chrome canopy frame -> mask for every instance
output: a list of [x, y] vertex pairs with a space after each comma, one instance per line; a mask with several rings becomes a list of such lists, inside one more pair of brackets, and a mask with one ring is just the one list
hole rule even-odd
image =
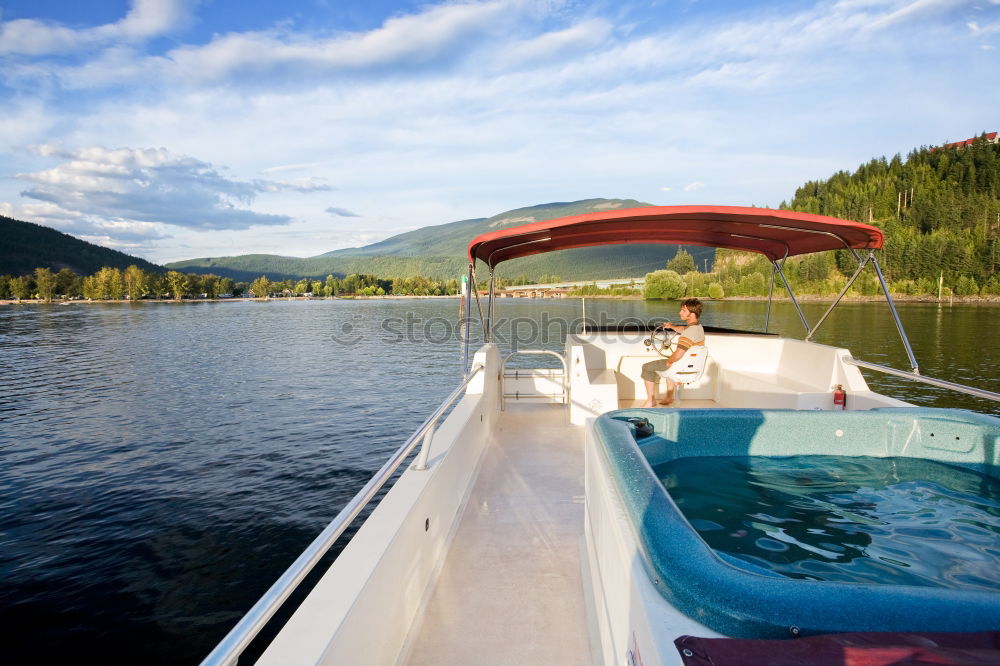
[[[866, 266], [870, 264], [876, 275], [910, 363], [912, 375], [920, 375], [919, 366], [899, 316], [886, 281], [877, 260], [875, 249], [870, 249], [864, 257], [844, 242], [844, 247], [858, 261], [858, 266], [838, 295], [815, 325], [810, 325], [783, 270], [785, 264], [789, 256], [787, 250], [784, 256], [771, 262], [772, 268], [770, 279], [763, 332], [768, 332], [774, 292], [775, 275], [779, 277], [802, 323], [806, 333], [804, 340], [808, 342], [826, 320], [861, 274]], [[478, 307], [483, 334], [484, 343], [493, 342], [492, 326], [496, 297], [496, 281], [497, 275], [495, 265], [488, 264], [489, 274], [488, 300], [485, 313], [482, 306], [476, 278], [475, 261], [468, 263], [469, 290], [475, 289], [475, 296]], [[468, 371], [470, 362], [471, 304], [472, 292], [467, 295], [464, 368]], [[812, 231], [815, 233], [835, 237], [827, 231]]]
[[[768, 328], [773, 297], [774, 277], [779, 275], [806, 331], [805, 341], [809, 342], [862, 273], [866, 266], [871, 265], [876, 275], [912, 368], [910, 372], [899, 370], [891, 367], [854, 359], [844, 359], [847, 363], [863, 368], [913, 380], [926, 384], [994, 401], [1000, 402], [1000, 394], [935, 378], [922, 376], [917, 362], [899, 316], [883, 273], [877, 261], [876, 250], [871, 249], [863, 256], [845, 244], [845, 249], [851, 252], [859, 265], [834, 301], [814, 325], [810, 325], [783, 271], [783, 267], [788, 258], [787, 254], [779, 260], [772, 261], [772, 269], [764, 327], [765, 334]], [[487, 308], [485, 312], [480, 304], [479, 311], [485, 343], [493, 342], [492, 323], [496, 293], [496, 266], [489, 266], [490, 277]], [[466, 317], [465, 361], [464, 365], [468, 378], [471, 317]], [[475, 262], [469, 264], [469, 277], [470, 289], [476, 288], [476, 299], [479, 304], [478, 287], [475, 283]], [[467, 296], [467, 313], [471, 307], [471, 291]]]

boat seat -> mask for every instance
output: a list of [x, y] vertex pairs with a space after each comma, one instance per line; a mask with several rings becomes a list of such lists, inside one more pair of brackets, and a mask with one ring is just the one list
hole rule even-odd
[[693, 387], [700, 386], [710, 379], [706, 372], [710, 357], [708, 348], [704, 345], [695, 345], [688, 349], [682, 357], [666, 370], [657, 372], [661, 378], [671, 379], [676, 385], [674, 400], [674, 405], [679, 406], [681, 401], [681, 392], [684, 387]]
[[728, 406], [740, 407], [744, 404], [746, 395], [752, 395], [754, 405], [767, 408], [812, 409], [832, 409], [832, 394], [830, 389], [804, 383], [776, 373], [765, 373], [722, 369], [720, 391], [721, 401]]

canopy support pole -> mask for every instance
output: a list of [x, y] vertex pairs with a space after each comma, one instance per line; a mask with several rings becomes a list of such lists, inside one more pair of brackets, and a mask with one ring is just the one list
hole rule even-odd
[[882, 271], [872, 250], [870, 253], [870, 258], [883, 291], [888, 305], [900, 335], [912, 369], [913, 373], [919, 375], [919, 367], [899, 317]]
[[464, 362], [463, 370], [465, 378], [469, 378], [470, 364], [471, 324], [471, 308], [472, 290], [474, 287], [474, 263], [469, 263], [466, 285], [466, 294], [464, 294], [465, 302], [465, 317]]
[[804, 339], [807, 343], [820, 327], [846, 294], [846, 293], [859, 276], [864, 268], [873, 258], [873, 250], [863, 260], [855, 255], [859, 262], [858, 267], [842, 289], [834, 301], [808, 333]]
[[769, 287], [767, 306], [765, 316], [764, 333], [768, 333], [770, 313], [772, 305], [775, 273], [776, 269], [774, 262], [772, 262], [772, 270], [770, 278]]
[[484, 342], [489, 342], [488, 323], [482, 307], [478, 287], [476, 274], [473, 261], [473, 263], [470, 268], [470, 272], [472, 276], [472, 283], [470, 287], [474, 291], [481, 324], [481, 328], [483, 332], [483, 338]]
[[495, 269], [492, 265], [490, 268], [490, 275], [489, 292], [487, 310], [487, 328], [488, 330], [487, 339], [488, 343], [493, 341], [493, 321], [495, 297], [495, 282], [496, 280]]
[[[785, 287], [807, 333], [809, 332], [810, 328], [809, 324], [800, 306], [788, 281], [783, 272], [782, 267], [778, 262], [772, 262]], [[784, 264], [784, 258], [781, 263]]]

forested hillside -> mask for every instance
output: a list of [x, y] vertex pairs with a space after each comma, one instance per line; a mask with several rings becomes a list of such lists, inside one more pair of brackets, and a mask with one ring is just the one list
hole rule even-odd
[[48, 227], [0, 216], [0, 274], [22, 275], [32, 273], [36, 267], [45, 267], [55, 271], [68, 269], [79, 275], [91, 274], [106, 266], [122, 269], [134, 264], [146, 271], [163, 272], [162, 268], [147, 261], [123, 253], [86, 242]]
[[[988, 294], [1000, 294], [1000, 279], [997, 275], [1000, 252], [1000, 145], [988, 142], [985, 135], [966, 146], [915, 149], [904, 160], [900, 157], [874, 159], [853, 172], [839, 172], [827, 180], [808, 182], [797, 190], [793, 199], [781, 207], [872, 223], [886, 232], [885, 249], [880, 261], [895, 289], [902, 293], [935, 293], [939, 277], [959, 295], [973, 295], [985, 286]], [[841, 256], [837, 262], [845, 271], [850, 264]]]

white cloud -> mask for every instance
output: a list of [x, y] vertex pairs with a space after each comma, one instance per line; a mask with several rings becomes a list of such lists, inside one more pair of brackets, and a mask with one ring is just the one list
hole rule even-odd
[[1000, 22], [989, 24], [981, 25], [977, 22], [971, 21], [966, 24], [969, 29], [976, 37], [980, 37], [1000, 33]]
[[20, 53], [34, 55], [65, 52], [80, 48], [85, 39], [77, 31], [67, 28], [38, 21], [26, 19], [20, 19], [0, 24], [0, 54]]
[[293, 33], [286, 29], [221, 35], [207, 45], [181, 47], [170, 52], [167, 57], [174, 63], [183, 80], [210, 81], [250, 73], [286, 72], [298, 77], [314, 72], [345, 72], [393, 66], [408, 68], [423, 65], [470, 47], [477, 41], [512, 24], [520, 9], [531, 4], [520, 0], [493, 0], [486, 2], [449, 3], [430, 7], [416, 14], [389, 18], [380, 28], [362, 33], [348, 33], [319, 38]]
[[258, 192], [269, 192], [273, 193], [285, 191], [290, 191], [302, 193], [306, 193], [322, 191], [330, 191], [334, 189], [321, 178], [313, 177], [300, 179], [295, 182], [274, 181], [262, 179], [255, 179], [251, 181]]
[[[255, 225], [286, 225], [292, 221], [288, 215], [256, 213], [248, 208], [258, 192], [329, 190], [327, 185], [299, 185], [262, 180], [240, 181], [226, 177], [209, 163], [162, 149], [142, 149], [122, 148], [110, 150], [96, 145], [71, 152], [53, 144], [33, 147], [38, 155], [68, 160], [52, 168], [32, 173], [18, 173], [17, 178], [32, 184], [21, 196], [55, 206], [67, 221], [78, 220], [83, 215], [113, 239], [128, 234], [150, 237], [157, 223], [192, 229], [245, 229]], [[49, 218], [58, 215], [50, 209]]]
[[684, 186], [683, 191], [688, 192], [695, 191], [703, 189], [706, 185], [704, 183], [699, 181], [695, 181]]
[[[61, 87], [67, 90], [83, 90], [100, 89], [123, 84], [144, 85], [162, 83], [170, 78], [170, 63], [161, 57], [144, 57], [140, 51], [129, 45], [114, 45], [99, 52], [93, 57], [78, 65], [52, 66], [45, 70], [46, 75], [56, 79]], [[21, 72], [20, 79], [24, 79], [25, 75]]]
[[494, 59], [494, 66], [503, 68], [520, 67], [530, 63], [540, 63], [576, 54], [583, 50], [588, 50], [598, 47], [607, 42], [613, 31], [613, 25], [606, 20], [597, 18], [588, 19], [564, 29], [544, 33], [526, 40], [509, 42]]
[[881, 30], [897, 24], [912, 20], [928, 14], [946, 11], [969, 4], [968, 0], [917, 0], [910, 2], [906, 2], [901, 8], [881, 16], [874, 20], [865, 27], [870, 30]]
[[200, 87], [228, 81], [240, 89], [268, 85], [305, 87], [335, 85], [336, 77], [363, 73], [376, 79], [433, 71], [436, 76], [475, 70], [485, 78], [535, 71], [557, 88], [572, 84], [598, 85], [645, 77], [663, 81], [663, 76], [679, 76], [698, 85], [744, 88], [783, 84], [785, 76], [807, 76], [799, 58], [848, 45], [870, 47], [861, 32], [917, 18], [955, 5], [960, 0], [919, 0], [909, 3], [893, 0], [824, 2], [795, 14], [759, 11], [742, 20], [676, 27], [670, 24], [632, 36], [605, 18], [584, 17], [578, 22], [550, 27], [537, 19], [556, 15], [560, 0], [492, 0], [431, 5], [416, 13], [389, 18], [377, 29], [357, 33], [303, 34], [285, 25], [270, 30], [221, 34], [205, 45], [183, 45], [162, 56], [141, 56], [124, 43], [99, 52], [82, 64], [11, 67], [2, 75], [27, 87], [31, 78], [55, 77], [65, 89], [87, 89], [119, 85]]
[[153, 37], [166, 33], [180, 25], [188, 19], [187, 0], [134, 0], [133, 6], [124, 19], [105, 29], [111, 33], [119, 32], [127, 38], [144, 38]]
[[282, 165], [273, 166], [261, 169], [260, 173], [264, 174], [285, 172], [290, 171], [294, 171], [306, 169], [311, 169], [322, 165], [322, 162], [314, 162], [310, 163], [305, 163]]
[[361, 217], [360, 215], [349, 210], [344, 208], [332, 207], [325, 208], [325, 212], [329, 213], [334, 216], [343, 217]]
[[164, 34], [180, 25], [187, 17], [187, 2], [183, 0], [134, 0], [132, 8], [121, 21], [91, 28], [73, 29], [52, 22], [29, 19], [17, 19], [12, 21], [0, 22], [0, 55], [9, 54], [40, 55], [69, 53], [118, 41], [131, 41], [147, 39]]

